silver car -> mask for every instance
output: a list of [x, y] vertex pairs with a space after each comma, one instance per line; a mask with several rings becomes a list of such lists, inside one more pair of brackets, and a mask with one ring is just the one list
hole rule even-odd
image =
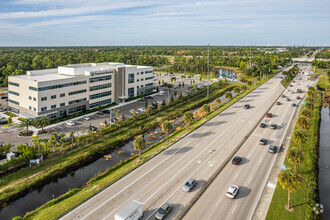
[[193, 189], [197, 182], [196, 181], [194, 178], [191, 178], [187, 180], [183, 187], [183, 191], [188, 192], [189, 192]]
[[165, 218], [172, 209], [172, 205], [168, 203], [166, 203], [162, 205], [157, 211], [155, 215], [155, 218], [159, 220], [161, 220]]

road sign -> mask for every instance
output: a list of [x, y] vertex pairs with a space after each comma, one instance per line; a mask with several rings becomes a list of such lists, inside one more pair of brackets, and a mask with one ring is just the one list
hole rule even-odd
[[302, 101], [301, 104], [305, 104], [306, 103]]
[[282, 168], [280, 168], [284, 171], [286, 169], [286, 165], [284, 164], [282, 164]]

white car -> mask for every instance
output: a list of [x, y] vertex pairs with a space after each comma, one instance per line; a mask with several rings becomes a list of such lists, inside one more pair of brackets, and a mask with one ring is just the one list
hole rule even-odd
[[160, 105], [164, 102], [161, 101], [159, 100], [156, 102]]
[[70, 126], [74, 126], [76, 124], [72, 121], [67, 121], [66, 124]]
[[132, 115], [134, 111], [134, 109], [131, 109], [130, 112]]
[[230, 198], [235, 198], [235, 197], [237, 194], [239, 190], [239, 187], [236, 185], [231, 185], [228, 189], [226, 193], [226, 196]]
[[143, 108], [139, 108], [137, 109], [141, 112], [145, 112], [146, 110]]
[[83, 119], [85, 120], [89, 120], [92, 119], [88, 116], [84, 116]]

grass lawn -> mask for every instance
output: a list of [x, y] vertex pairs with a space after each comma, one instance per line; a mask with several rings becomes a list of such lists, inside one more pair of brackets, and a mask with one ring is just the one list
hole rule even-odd
[[[129, 159], [97, 176], [88, 182], [85, 187], [72, 190], [56, 199], [49, 202], [35, 210], [29, 213], [27, 213], [24, 219], [57, 219], [65, 213], [89, 198], [111, 184], [121, 177], [125, 175], [143, 163], [147, 162], [150, 158], [167, 148], [171, 144], [177, 141], [177, 140], [191, 132], [206, 122], [205, 116], [197, 120], [190, 125], [190, 130], [185, 129], [181, 129], [173, 133], [169, 138], [169, 143], [166, 143], [164, 139], [151, 147], [142, 154], [143, 161], [138, 161], [138, 156]], [[256, 86], [252, 86], [247, 90], [243, 92], [226, 103], [221, 105], [219, 109], [212, 112], [207, 115], [207, 119], [209, 120], [217, 115], [222, 111], [230, 106], [243, 97], [268, 80], [270, 78], [261, 80]]]
[[326, 73], [329, 71], [330, 71], [330, 69], [323, 69], [315, 68], [315, 72], [312, 73], [311, 76], [314, 76], [315, 74]]
[[[305, 180], [317, 177], [317, 171], [314, 169], [317, 164], [315, 164], [315, 158], [317, 158], [318, 152], [316, 148], [318, 141], [319, 123], [320, 117], [321, 95], [318, 91], [314, 98], [314, 108], [312, 112], [312, 116], [310, 120], [310, 127], [306, 133], [308, 137], [306, 143], [302, 145], [304, 159], [302, 164], [297, 166], [297, 172], [301, 174], [303, 179], [302, 187], [298, 190], [291, 193], [291, 198], [290, 203], [293, 207], [295, 211], [291, 212], [287, 211], [284, 207], [288, 201], [288, 192], [282, 188], [279, 182], [277, 184], [266, 218], [267, 220], [280, 219], [300, 220], [303, 219], [311, 219], [311, 210], [308, 204], [309, 200], [309, 193], [311, 192], [310, 183]], [[293, 168], [294, 166], [285, 158], [284, 164], [285, 164], [287, 168]], [[291, 140], [289, 148], [298, 147], [300, 146]], [[301, 111], [305, 108], [303, 107]], [[297, 128], [295, 126], [295, 131]]]

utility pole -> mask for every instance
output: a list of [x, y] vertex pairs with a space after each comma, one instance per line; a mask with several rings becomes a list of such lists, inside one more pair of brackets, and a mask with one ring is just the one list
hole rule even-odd
[[209, 89], [210, 83], [209, 70], [209, 43], [208, 46], [208, 80], [207, 93], [207, 97], [209, 97]]

